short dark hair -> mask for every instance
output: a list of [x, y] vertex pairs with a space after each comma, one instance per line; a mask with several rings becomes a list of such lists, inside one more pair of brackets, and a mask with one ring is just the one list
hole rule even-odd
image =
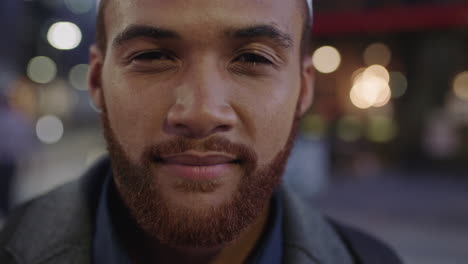
[[[98, 9], [97, 17], [96, 22], [96, 32], [95, 39], [97, 47], [105, 54], [106, 53], [107, 39], [107, 35], [105, 21], [105, 11], [108, 6], [109, 0], [101, 0]], [[303, 30], [301, 40], [301, 55], [305, 56], [309, 53], [311, 37], [311, 32], [312, 18], [310, 10], [308, 4], [306, 0], [301, 0], [301, 10], [303, 10]]]
[[96, 20], [95, 42], [98, 48], [99, 49], [104, 53], [106, 52], [107, 40], [107, 35], [105, 21], [105, 11], [108, 5], [109, 0], [101, 0], [99, 4]]
[[[311, 45], [312, 29], [313, 19], [312, 12], [310, 11], [313, 7], [308, 5], [307, 0], [301, 0], [300, 6], [301, 4], [302, 6], [301, 7], [303, 19], [303, 24], [301, 40], [300, 47], [301, 51], [301, 55], [302, 57], [306, 56], [310, 53]], [[311, 4], [312, 6], [312, 1]]]

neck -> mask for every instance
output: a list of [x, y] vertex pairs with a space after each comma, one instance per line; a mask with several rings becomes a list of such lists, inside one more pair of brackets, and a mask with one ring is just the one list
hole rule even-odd
[[245, 263], [258, 242], [266, 226], [271, 206], [269, 202], [253, 223], [244, 230], [241, 233], [237, 239], [228, 243], [212, 248], [170, 247], [159, 243], [149, 238], [138, 228], [136, 224], [128, 215], [127, 211], [122, 207], [116, 210], [120, 216], [117, 218], [123, 220], [118, 225], [119, 235], [125, 246], [133, 263], [147, 263], [170, 264], [186, 263], [199, 264], [236, 264]]

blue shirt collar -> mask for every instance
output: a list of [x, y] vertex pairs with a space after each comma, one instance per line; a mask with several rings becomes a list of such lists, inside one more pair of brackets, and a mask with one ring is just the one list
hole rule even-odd
[[[119, 239], [116, 233], [115, 223], [113, 222], [110, 203], [115, 201], [111, 200], [110, 192], [110, 188], [114, 188], [111, 172], [106, 177], [101, 191], [97, 210], [95, 226], [95, 233], [93, 241], [93, 260], [95, 264], [105, 263], [116, 264], [132, 264], [126, 250]], [[249, 264], [280, 264], [282, 261], [282, 255], [283, 251], [282, 247], [283, 237], [282, 231], [283, 219], [283, 208], [279, 192], [276, 192], [273, 197], [270, 215], [268, 222], [267, 227], [258, 244], [248, 261]]]
[[104, 263], [115, 264], [130, 264], [131, 262], [124, 248], [116, 234], [115, 229], [115, 223], [112, 222], [109, 203], [111, 202], [110, 195], [110, 189], [112, 185], [112, 176], [109, 172], [105, 180], [101, 191], [97, 209], [94, 240], [93, 247], [93, 263], [98, 264]]
[[272, 198], [270, 216], [268, 220], [267, 226], [258, 244], [250, 258], [248, 262], [250, 264], [278, 264], [282, 263], [283, 247], [283, 235], [282, 231], [283, 221], [283, 213], [281, 197], [279, 192], [275, 192]]

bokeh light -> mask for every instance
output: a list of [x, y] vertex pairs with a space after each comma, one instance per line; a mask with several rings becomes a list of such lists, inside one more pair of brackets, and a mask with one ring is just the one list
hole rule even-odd
[[69, 75], [69, 81], [72, 86], [76, 89], [78, 90], [85, 91], [87, 90], [87, 77], [89, 66], [86, 64], [78, 64], [71, 69]]
[[52, 144], [56, 143], [62, 139], [64, 131], [63, 122], [56, 116], [49, 115], [41, 118], [37, 121], [36, 128], [36, 133], [39, 140], [44, 143], [48, 144]]
[[50, 45], [57, 49], [62, 50], [70, 50], [76, 48], [81, 42], [82, 38], [82, 34], [80, 28], [76, 25], [70, 22], [57, 22], [50, 27], [47, 34], [47, 38]]
[[65, 0], [65, 4], [68, 9], [73, 13], [79, 15], [84, 14], [90, 11], [93, 7], [94, 1], [92, 0]]
[[390, 80], [390, 75], [386, 68], [382, 66], [378, 65], [372, 65], [365, 70], [363, 74], [366, 77], [377, 77], [382, 79], [387, 82], [391, 81]]
[[390, 75], [390, 85], [392, 92], [392, 98], [399, 98], [403, 96], [406, 92], [408, 87], [408, 82], [406, 77], [403, 73], [399, 72], [391, 72]]
[[325, 46], [320, 48], [315, 51], [312, 58], [314, 67], [320, 72], [326, 74], [335, 72], [337, 70], [341, 63], [341, 56], [339, 52], [336, 48], [329, 46]]
[[55, 79], [57, 74], [57, 67], [55, 62], [51, 58], [43, 56], [39, 56], [31, 59], [28, 64], [27, 69], [27, 76], [33, 81], [37, 83], [43, 84], [48, 83]]
[[9, 101], [14, 109], [19, 111], [23, 114], [30, 119], [35, 119], [37, 112], [37, 92], [38, 90], [35, 84], [25, 77], [21, 77], [14, 81], [11, 85], [9, 90], [7, 94]]
[[364, 52], [364, 61], [366, 65], [372, 65], [376, 64], [384, 66], [388, 66], [390, 64], [392, 55], [390, 48], [386, 45], [382, 43], [376, 43], [369, 45]]
[[356, 83], [356, 80], [361, 77], [362, 77], [362, 75], [366, 69], [367, 68], [360, 68], [353, 72], [353, 73], [351, 77], [352, 83]]
[[362, 81], [361, 83], [358, 83], [353, 86], [350, 92], [350, 98], [353, 105], [361, 109], [365, 109], [370, 108], [373, 104], [373, 100], [375, 100], [375, 98], [370, 98], [370, 100], [367, 96], [367, 91], [366, 89], [368, 86], [363, 85]]
[[40, 109], [42, 113], [55, 115], [63, 117], [68, 116], [76, 105], [78, 100], [74, 90], [70, 89], [67, 85], [65, 81], [59, 80], [45, 86], [41, 87], [39, 95], [39, 99]]
[[455, 77], [453, 85], [453, 90], [456, 96], [461, 99], [467, 101], [468, 101], [468, 71], [467, 71], [460, 73]]
[[371, 106], [378, 108], [385, 106], [389, 103], [392, 97], [391, 89], [387, 83], [386, 85], [382, 86], [382, 88], [378, 94], [376, 99], [373, 105]]
[[451, 117], [451, 118], [455, 123], [468, 124], [468, 105], [466, 100], [461, 99], [454, 94], [451, 94], [446, 98], [447, 112]]
[[355, 72], [355, 76], [353, 82], [353, 86], [350, 92], [350, 97], [352, 104], [361, 109], [366, 109], [372, 107], [381, 107], [386, 105], [390, 100], [392, 96], [392, 93], [389, 85], [390, 75], [386, 69], [379, 65], [373, 65], [361, 72]]

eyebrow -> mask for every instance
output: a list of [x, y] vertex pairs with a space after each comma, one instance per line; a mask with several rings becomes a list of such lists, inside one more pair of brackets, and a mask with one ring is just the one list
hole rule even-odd
[[284, 48], [289, 48], [293, 46], [293, 41], [291, 36], [272, 25], [255, 25], [244, 28], [238, 29], [233, 29], [226, 31], [226, 34], [233, 38], [240, 39], [267, 38], [271, 40], [280, 46]]
[[157, 40], [164, 39], [178, 39], [182, 37], [176, 32], [171, 30], [151, 26], [143, 25], [130, 25], [115, 37], [112, 43], [112, 47], [117, 47], [123, 45], [124, 43], [134, 39], [141, 38], [146, 37], [144, 38], [149, 38]]
[[[225, 33], [230, 37], [236, 39], [268, 38], [283, 48], [289, 48], [293, 46], [293, 41], [290, 35], [278, 29], [272, 25], [256, 25], [243, 28], [227, 30]], [[134, 24], [129, 26], [116, 36], [112, 42], [112, 47], [118, 47], [131, 40], [144, 37], [157, 40], [166, 39], [179, 39], [181, 38], [180, 34], [174, 31], [167, 29], [151, 26]]]

